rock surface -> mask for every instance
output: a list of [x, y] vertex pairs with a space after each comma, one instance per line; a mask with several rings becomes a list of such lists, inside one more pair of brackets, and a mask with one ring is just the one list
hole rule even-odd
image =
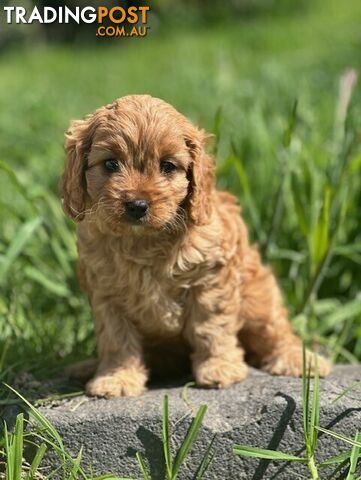
[[[85, 466], [92, 466], [94, 473], [101, 474], [111, 472], [123, 477], [142, 478], [135, 456], [137, 451], [142, 452], [146, 462], [149, 466], [152, 480], [164, 479], [163, 449], [161, 440], [162, 418], [162, 401], [165, 393], [169, 394], [170, 417], [173, 433], [173, 452], [178, 447], [188, 428], [192, 413], [202, 404], [208, 404], [208, 409], [200, 435], [180, 473], [179, 479], [192, 479], [206, 449], [214, 434], [216, 434], [214, 460], [205, 478], [225, 480], [238, 479], [256, 480], [309, 478], [306, 467], [302, 464], [288, 463], [238, 457], [232, 453], [232, 446], [237, 443], [271, 449], [277, 449], [297, 455], [303, 455], [302, 411], [301, 394], [302, 382], [298, 379], [272, 376], [253, 370], [249, 378], [242, 383], [225, 390], [209, 390], [188, 388], [184, 399], [184, 387], [160, 388], [150, 389], [143, 397], [107, 400], [79, 397], [40, 409], [62, 434], [66, 446], [75, 456], [84, 445], [83, 460]], [[357, 429], [361, 431], [361, 385], [356, 385], [349, 393], [333, 403], [344, 390], [355, 382], [361, 380], [361, 366], [338, 366], [328, 378], [321, 381], [321, 415], [320, 424], [324, 427], [353, 437]], [[317, 458], [322, 460], [349, 449], [347, 445], [325, 434], [320, 434]], [[345, 478], [341, 472], [335, 478]]]

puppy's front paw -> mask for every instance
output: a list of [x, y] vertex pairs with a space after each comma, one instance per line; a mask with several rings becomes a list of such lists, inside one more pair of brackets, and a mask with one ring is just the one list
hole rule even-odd
[[[298, 346], [294, 346], [289, 348], [284, 348], [278, 351], [275, 351], [273, 355], [267, 359], [265, 363], [262, 367], [263, 370], [274, 375], [282, 375], [296, 377], [301, 377], [303, 373], [303, 358], [302, 347]], [[320, 378], [321, 377], [325, 377], [330, 373], [331, 365], [329, 361], [321, 355], [317, 355], [317, 365]], [[311, 376], [314, 376], [315, 366], [314, 353], [307, 350], [306, 353], [306, 357], [307, 371], [310, 371]]]
[[231, 362], [230, 360], [214, 357], [212, 357], [205, 360], [195, 363], [193, 367], [196, 383], [201, 386], [207, 387], [224, 388], [241, 381], [245, 379], [247, 375], [247, 366], [241, 359], [236, 362]]
[[128, 370], [123, 368], [108, 373], [106, 372], [100, 373], [86, 384], [86, 393], [91, 396], [107, 397], [108, 398], [112, 397], [139, 396], [145, 392], [146, 376], [143, 372], [135, 372], [134, 369]]

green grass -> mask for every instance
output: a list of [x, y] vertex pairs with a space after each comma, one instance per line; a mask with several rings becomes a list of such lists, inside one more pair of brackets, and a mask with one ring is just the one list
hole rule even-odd
[[[312, 383], [306, 364], [306, 352], [304, 347], [303, 362], [302, 393], [303, 421], [304, 445], [305, 456], [302, 457], [279, 451], [271, 450], [245, 445], [234, 445], [233, 452], [237, 455], [243, 457], [265, 459], [272, 461], [279, 461], [303, 463], [307, 465], [311, 480], [320, 480], [324, 478], [334, 478], [334, 476], [341, 468], [348, 467], [347, 476], [347, 480], [360, 480], [361, 477], [357, 476], [356, 469], [360, 458], [361, 436], [357, 430], [353, 439], [346, 436], [321, 427], [319, 426], [320, 410], [320, 387], [317, 363], [317, 357], [315, 354], [315, 375]], [[347, 445], [352, 445], [351, 449], [327, 459], [322, 462], [317, 461], [317, 453], [318, 437], [319, 431], [343, 442]], [[319, 472], [324, 468], [337, 465], [333, 472], [327, 473], [327, 477]]]
[[[54, 476], [63, 480], [128, 480], [117, 476], [109, 474], [98, 476], [94, 476], [85, 472], [81, 465], [83, 447], [75, 458], [71, 456], [65, 447], [59, 434], [53, 425], [48, 421], [46, 417], [22, 396], [14, 390], [10, 388], [20, 399], [28, 411], [31, 421], [25, 421], [23, 412], [17, 416], [13, 432], [9, 432], [5, 422], [3, 436], [0, 440], [0, 462], [5, 466], [0, 471], [0, 478], [7, 480], [40, 480], [54, 478]], [[49, 473], [49, 469], [44, 470], [42, 463], [47, 450], [52, 451], [58, 458], [59, 467], [54, 468]], [[29, 446], [33, 452], [30, 464], [24, 458], [29, 456]]]
[[[46, 417], [16, 390], [8, 387], [11, 392], [16, 395], [31, 419], [25, 423], [23, 412], [17, 415], [15, 426], [12, 432], [9, 432], [5, 422], [2, 438], [0, 436], [0, 465], [4, 465], [4, 477], [0, 469], [0, 478], [7, 480], [39, 480], [57, 477], [63, 480], [133, 480], [128, 478], [115, 476], [111, 474], [95, 476], [81, 467], [83, 447], [80, 448], [78, 455], [74, 457], [68, 452], [58, 431]], [[162, 421], [163, 425], [162, 438], [164, 449], [165, 480], [176, 480], [183, 464], [197, 440], [207, 409], [207, 405], [201, 405], [192, 420], [181, 444], [172, 461], [172, 431], [169, 418], [168, 396], [165, 394], [163, 401], [163, 410]], [[214, 444], [214, 436], [205, 450], [199, 466], [194, 474], [194, 480], [201, 480], [205, 475], [214, 457], [213, 442]], [[152, 480], [147, 464], [151, 465], [153, 460], [149, 458], [145, 461], [141, 452], [137, 452], [136, 457], [144, 480]], [[42, 463], [47, 450], [52, 451], [57, 457], [57, 468], [54, 464], [52, 470], [43, 467]], [[32, 446], [31, 457], [31, 464], [25, 460], [29, 457], [29, 451], [25, 449]]]
[[99, 42], [96, 46], [50, 47], [38, 46], [7, 52], [0, 57], [0, 378], [11, 383], [19, 372], [32, 371], [40, 378], [56, 376], [63, 364], [91, 354], [94, 348], [91, 314], [85, 298], [79, 291], [75, 276], [76, 251], [73, 225], [62, 215], [56, 187], [63, 167], [63, 134], [72, 118], [78, 118], [117, 97], [130, 93], [148, 93], [164, 98], [205, 128], [216, 133], [218, 181], [220, 187], [232, 191], [239, 197], [252, 240], [259, 244], [265, 259], [271, 263], [279, 278], [295, 327], [308, 342], [322, 343], [336, 361], [356, 362], [361, 359], [361, 241], [359, 225], [361, 170], [360, 130], [361, 108], [360, 87], [354, 89], [346, 122], [335, 116], [339, 95], [339, 79], [348, 67], [359, 69], [361, 64], [359, 27], [360, 1], [343, 2], [318, 0], [303, 11], [287, 15], [246, 17], [202, 26], [197, 29], [165, 26], [145, 39], [112, 42], [109, 46]]
[[[0, 441], [0, 466], [3, 461], [5, 472], [5, 480], [40, 480], [44, 478], [52, 479], [54, 475], [63, 480], [132, 480], [110, 474], [95, 477], [81, 466], [83, 447], [82, 445], [76, 458], [69, 454], [58, 431], [44, 415], [20, 394], [10, 387], [8, 387], [19, 399], [28, 413], [31, 421], [27, 421], [27, 429], [24, 428], [24, 414], [20, 413], [17, 417], [13, 432], [9, 432], [5, 422], [3, 437]], [[233, 453], [241, 457], [263, 459], [273, 461], [304, 463], [308, 468], [311, 480], [317, 480], [334, 478], [341, 469], [347, 470], [346, 480], [361, 480], [357, 473], [357, 469], [361, 456], [361, 435], [357, 430], [353, 438], [330, 430], [320, 426], [320, 385], [317, 364], [317, 358], [315, 354], [315, 375], [312, 381], [306, 366], [306, 351], [304, 346], [303, 363], [302, 396], [304, 444], [302, 448], [303, 456], [246, 445], [233, 445]], [[173, 455], [172, 437], [173, 431], [169, 416], [169, 400], [166, 394], [163, 399], [162, 420], [162, 433], [164, 472], [164, 480], [176, 480], [199, 435], [207, 409], [207, 405], [201, 405], [191, 420], [187, 431], [175, 455]], [[345, 443], [346, 450], [321, 462], [317, 458], [318, 435], [320, 432]], [[207, 471], [213, 461], [217, 469], [217, 449], [214, 445], [215, 435], [203, 452], [203, 457], [196, 471], [192, 473], [192, 479], [197, 480], [207, 477]], [[153, 458], [144, 458], [142, 452], [137, 451], [136, 457], [144, 480], [152, 480], [151, 473]], [[45, 473], [42, 464], [46, 450], [52, 451], [58, 458], [58, 466], [53, 465], [53, 469]], [[24, 457], [30, 458], [26, 451], [27, 446], [32, 446], [31, 464]], [[186, 386], [184, 390], [184, 402], [186, 399]], [[324, 475], [324, 468], [329, 468]]]
[[[361, 197], [361, 98], [359, 85], [354, 88], [346, 120], [336, 111], [340, 102], [339, 80], [348, 68], [361, 68], [359, 20], [361, 9], [360, 0], [318, 0], [309, 3], [308, 8], [283, 15], [260, 15], [216, 22], [196, 28], [192, 22], [179, 26], [174, 20], [145, 39], [69, 47], [39, 46], [6, 52], [0, 59], [0, 381], [17, 384], [20, 372], [32, 372], [41, 379], [55, 378], [64, 364], [93, 353], [94, 343], [90, 310], [78, 288], [75, 276], [76, 254], [74, 228], [61, 211], [56, 187], [64, 163], [63, 134], [72, 118], [78, 118], [117, 97], [130, 93], [149, 93], [163, 98], [217, 136], [211, 148], [217, 153], [218, 185], [235, 193], [239, 198], [252, 240], [258, 243], [266, 260], [271, 263], [280, 281], [296, 329], [309, 342], [323, 345], [335, 361], [354, 362], [361, 360], [361, 246], [360, 223]], [[305, 375], [303, 386], [305, 457], [246, 446], [234, 448], [237, 454], [274, 460], [301, 461], [308, 465], [312, 479], [319, 478], [325, 466], [348, 464], [348, 480], [354, 480], [361, 438], [355, 430], [353, 439], [319, 427], [319, 394], [317, 376], [312, 386]], [[81, 468], [81, 450], [75, 459], [68, 453], [57, 431], [35, 408], [28, 405], [34, 422], [31, 432], [24, 430], [24, 417], [18, 416], [14, 432], [5, 431], [0, 444], [0, 456], [6, 460], [7, 480], [42, 478], [36, 475], [46, 449], [59, 455], [62, 479], [94, 478]], [[175, 479], [200, 429], [205, 407], [198, 412], [179, 451], [173, 457], [167, 400], [163, 402], [164, 459], [168, 479]], [[318, 431], [344, 441], [349, 450], [320, 464], [316, 461]], [[202, 478], [216, 453], [212, 440], [194, 478]], [[24, 447], [37, 438], [36, 456], [30, 465], [23, 461]], [[0, 387], [0, 406], [16, 402], [6, 387]], [[148, 461], [139, 451], [137, 456], [144, 478], [149, 478]], [[50, 394], [34, 388], [34, 399]]]
[[[162, 436], [166, 480], [176, 480], [182, 465], [189, 454], [191, 449], [196, 441], [207, 409], [207, 405], [201, 405], [192, 420], [185, 436], [173, 460], [171, 452], [172, 448], [169, 415], [169, 400], [167, 395], [165, 395], [163, 401]], [[200, 480], [205, 474], [213, 458], [214, 454], [212, 448], [214, 437], [205, 452], [199, 467], [194, 475], [194, 480]], [[145, 464], [141, 453], [137, 452], [137, 457], [141, 470], [143, 474], [144, 480], [150, 480], [151, 476], [148, 469]], [[148, 459], [148, 462], [152, 463], [152, 459]]]

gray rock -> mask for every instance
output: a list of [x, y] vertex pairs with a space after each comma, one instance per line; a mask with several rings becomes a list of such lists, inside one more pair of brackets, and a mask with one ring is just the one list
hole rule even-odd
[[[83, 461], [85, 466], [92, 466], [94, 473], [100, 474], [110, 472], [123, 476], [141, 478], [140, 470], [135, 457], [137, 451], [142, 452], [151, 472], [152, 480], [164, 479], [163, 449], [161, 440], [162, 418], [162, 401], [165, 393], [169, 394], [170, 416], [173, 433], [172, 437], [174, 453], [180, 444], [188, 428], [192, 413], [202, 404], [208, 404], [208, 409], [200, 435], [180, 473], [179, 479], [192, 479], [206, 449], [214, 434], [217, 434], [214, 446], [216, 454], [205, 479], [238, 479], [257, 480], [309, 478], [307, 468], [301, 464], [278, 462], [238, 457], [232, 453], [232, 445], [237, 444], [251, 445], [300, 455], [304, 454], [303, 443], [301, 391], [302, 385], [300, 378], [272, 377], [254, 369], [249, 378], [242, 383], [225, 390], [188, 389], [185, 402], [183, 387], [150, 389], [144, 396], [137, 398], [124, 398], [110, 400], [81, 397], [52, 406], [42, 407], [42, 411], [60, 432], [69, 451], [76, 455], [84, 445]], [[361, 379], [361, 366], [338, 366], [328, 378], [321, 381], [321, 426], [352, 437], [357, 430], [361, 431], [361, 387], [355, 388], [335, 403], [331, 402], [347, 387]], [[352, 448], [325, 434], [320, 434], [317, 459], [322, 460]], [[345, 478], [340, 472], [335, 478]]]

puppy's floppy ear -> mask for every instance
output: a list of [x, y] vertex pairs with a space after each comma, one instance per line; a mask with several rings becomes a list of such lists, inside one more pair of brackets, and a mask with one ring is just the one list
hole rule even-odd
[[87, 156], [91, 148], [92, 138], [96, 128], [96, 124], [95, 120], [96, 114], [87, 116], [85, 120], [72, 121], [69, 130], [66, 134], [65, 146], [65, 150], [67, 157], [65, 169], [60, 182], [60, 190], [64, 211], [73, 219], [79, 221], [84, 218], [84, 214], [86, 198], [86, 185], [85, 172], [87, 164]]
[[185, 142], [192, 158], [188, 173], [188, 177], [190, 182], [188, 204], [189, 215], [192, 222], [196, 225], [203, 225], [208, 223], [210, 219], [212, 209], [211, 194], [214, 187], [214, 163], [212, 157], [205, 152], [205, 145], [208, 139], [212, 137], [204, 131], [197, 129], [192, 125], [185, 135]]

